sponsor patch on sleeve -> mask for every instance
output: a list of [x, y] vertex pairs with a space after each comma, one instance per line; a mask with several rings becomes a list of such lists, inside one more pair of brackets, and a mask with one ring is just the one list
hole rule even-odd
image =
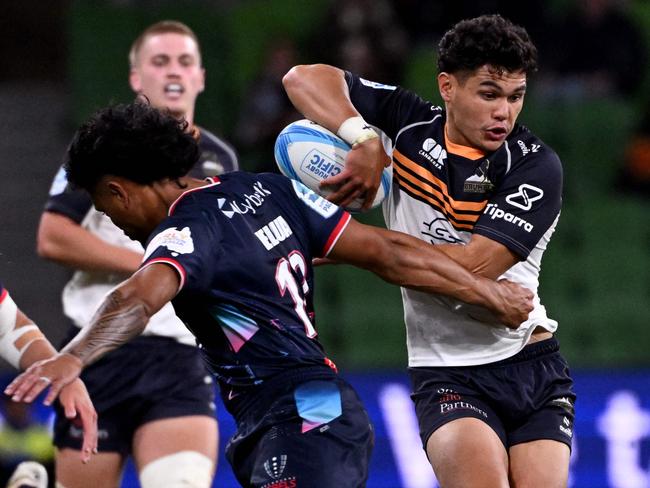
[[363, 85], [376, 89], [395, 90], [396, 86], [384, 84], [364, 79], [365, 78], [359, 78], [359, 80]]
[[54, 179], [50, 188], [49, 195], [52, 196], [58, 195], [64, 192], [68, 182], [66, 172], [62, 166], [57, 173]]
[[162, 231], [151, 240], [145, 252], [144, 259], [145, 261], [157, 248], [164, 247], [171, 251], [172, 256], [177, 256], [180, 254], [188, 254], [194, 252], [194, 245], [189, 226], [179, 230], [175, 226]]
[[294, 190], [299, 198], [308, 206], [325, 218], [328, 218], [335, 214], [339, 207], [328, 201], [301, 183], [295, 180], [291, 180]]

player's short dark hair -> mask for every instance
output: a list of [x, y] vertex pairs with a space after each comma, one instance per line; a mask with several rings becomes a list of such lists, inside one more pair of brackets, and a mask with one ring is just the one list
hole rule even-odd
[[65, 167], [70, 183], [92, 192], [103, 176], [110, 175], [123, 177], [139, 184], [147, 184], [166, 179], [175, 180], [187, 174], [200, 156], [198, 145], [193, 135], [188, 132], [188, 123], [183, 120], [178, 120], [165, 111], [161, 111], [142, 101], [137, 101], [132, 103], [109, 106], [98, 111], [77, 130], [69, 147]]
[[438, 45], [438, 72], [456, 73], [464, 71], [471, 72], [485, 65], [510, 72], [522, 71], [527, 74], [535, 72], [537, 68], [537, 50], [525, 29], [498, 15], [485, 15], [471, 19], [462, 20], [445, 33]]

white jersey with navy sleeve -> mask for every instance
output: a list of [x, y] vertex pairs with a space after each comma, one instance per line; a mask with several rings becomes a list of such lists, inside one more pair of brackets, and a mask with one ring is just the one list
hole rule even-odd
[[514, 355], [525, 346], [533, 330], [538, 326], [554, 332], [558, 324], [548, 317], [537, 293], [542, 256], [556, 225], [561, 208], [562, 172], [560, 160], [552, 150], [523, 126], [517, 125], [502, 146], [492, 154], [483, 154], [453, 145], [446, 140], [444, 127], [446, 118], [444, 110], [399, 87], [383, 85], [365, 80], [347, 72], [346, 77], [352, 102], [367, 122], [381, 130], [392, 142], [393, 183], [391, 192], [382, 209], [389, 229], [399, 230], [434, 244], [465, 244], [473, 234], [480, 234], [504, 245], [522, 259], [502, 276], [535, 291], [534, 309], [525, 323], [514, 331], [496, 322], [487, 311], [443, 296], [402, 289], [410, 366], [461, 366], [491, 363]]
[[[96, 211], [88, 194], [84, 191], [69, 185], [62, 166], [53, 180], [45, 210], [65, 216], [76, 222], [84, 229], [110, 244], [142, 253], [143, 249], [139, 243], [130, 239], [104, 214]], [[88, 324], [107, 293], [124, 280], [126, 276], [120, 274], [98, 271], [76, 270], [64, 288], [62, 295], [63, 312], [77, 327], [81, 328]], [[194, 177], [202, 179], [238, 169], [237, 155], [230, 145], [205, 129], [196, 127], [201, 156], [189, 174]], [[143, 334], [170, 337], [190, 346], [195, 344], [194, 338], [176, 316], [172, 307], [169, 303], [151, 318]]]

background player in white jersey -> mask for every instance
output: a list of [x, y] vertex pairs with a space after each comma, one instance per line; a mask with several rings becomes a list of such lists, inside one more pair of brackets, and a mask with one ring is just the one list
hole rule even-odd
[[[365, 486], [373, 435], [367, 414], [353, 390], [340, 376], [319, 342], [315, 327], [313, 258], [328, 255], [370, 270], [391, 282], [426, 292], [444, 293], [493, 310], [507, 323], [516, 327], [532, 308], [532, 292], [507, 280], [496, 282], [474, 275], [428, 244], [405, 234], [355, 223], [348, 213], [301, 185], [278, 174], [234, 172], [203, 181], [185, 176], [198, 157], [197, 144], [179, 121], [147, 105], [136, 103], [102, 109], [80, 128], [71, 145], [67, 165], [69, 180], [89, 191], [97, 208], [106, 212], [121, 229], [147, 247], [141, 269], [107, 295], [90, 325], [82, 330], [55, 361], [42, 362], [8, 386], [8, 392], [29, 401], [46, 386], [38, 379], [44, 375], [52, 379], [51, 400], [63, 385], [75, 378], [83, 367], [146, 330], [149, 317], [169, 301], [196, 338], [206, 362], [219, 381], [223, 403], [236, 420], [238, 430], [225, 451], [241, 484], [247, 487], [298, 486], [320, 488]], [[191, 365], [175, 365], [185, 377], [192, 376]], [[129, 374], [123, 368], [141, 368], [137, 365], [117, 365], [120, 374]], [[182, 486], [161, 478], [156, 486]], [[243, 202], [248, 202], [248, 211], [239, 211]]]
[[[54, 356], [56, 351], [37, 326], [17, 306], [7, 290], [0, 283], [0, 357], [18, 369], [25, 369], [36, 362]], [[83, 443], [80, 455], [84, 463], [89, 461], [97, 446], [97, 416], [87, 391], [82, 381], [78, 380], [68, 385], [59, 397], [65, 416], [83, 429]], [[49, 383], [50, 379], [44, 376], [38, 380], [45, 384]]]
[[[525, 30], [494, 14], [460, 22], [444, 35], [438, 48], [438, 87], [445, 104], [444, 110], [399, 87], [384, 85], [326, 65], [296, 66], [284, 77], [285, 88], [296, 107], [308, 118], [334, 131], [354, 146], [347, 159], [345, 171], [321, 184], [339, 186], [330, 199], [344, 205], [365, 194], [367, 205], [373, 200], [384, 164], [393, 163], [393, 189], [383, 208], [388, 226], [431, 242], [470, 270], [491, 278], [507, 277], [536, 291], [542, 255], [555, 228], [561, 207], [562, 169], [557, 155], [526, 128], [515, 123], [523, 105], [528, 74], [536, 70], [536, 50]], [[513, 331], [468, 307], [442, 297], [431, 297], [403, 288], [410, 372], [423, 445], [442, 487], [566, 486], [572, 433], [574, 396], [570, 374], [553, 334], [558, 324], [549, 318], [537, 295], [529, 318]], [[391, 162], [387, 158], [373, 125], [392, 141]]]
[[[127, 347], [109, 356], [85, 372], [84, 378], [99, 415], [100, 440], [97, 461], [87, 469], [80, 470], [73, 461], [79, 448], [78, 429], [59, 414], [55, 427], [56, 461], [57, 480], [67, 488], [87, 487], [91, 481], [96, 488], [118, 486], [127, 456], [132, 454], [144, 486], [159, 486], [160, 477], [170, 483], [179, 478], [195, 479], [195, 486], [209, 486], [214, 472], [218, 441], [217, 423], [214, 417], [214, 388], [210, 377], [203, 368], [192, 336], [176, 316], [171, 306], [167, 305], [153, 317], [145, 335]], [[105, 294], [137, 268], [142, 260], [143, 250], [140, 244], [130, 239], [103, 214], [96, 211], [87, 193], [68, 184], [62, 168], [54, 181], [38, 233], [39, 255], [75, 269], [75, 273], [63, 291], [64, 313], [73, 322], [68, 339], [89, 322]], [[153, 106], [169, 109], [173, 115], [186, 120], [200, 147], [200, 159], [190, 171], [191, 176], [203, 178], [239, 168], [236, 155], [229, 145], [209, 132], [194, 125], [195, 103], [206, 82], [198, 40], [190, 28], [178, 21], [161, 21], [145, 29], [134, 42], [129, 54], [130, 73], [129, 82], [135, 93], [148, 99]], [[193, 365], [191, 377], [179, 372], [182, 364]], [[140, 368], [129, 368], [130, 364], [138, 364]]]

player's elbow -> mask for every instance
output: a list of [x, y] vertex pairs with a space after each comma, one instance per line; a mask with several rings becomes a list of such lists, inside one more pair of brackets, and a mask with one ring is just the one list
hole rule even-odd
[[309, 86], [323, 76], [324, 73], [335, 68], [324, 64], [312, 64], [310, 65], [295, 65], [286, 73], [282, 79], [282, 82], [285, 89], [289, 94], [308, 90]]
[[40, 258], [51, 260], [55, 260], [59, 253], [59, 246], [57, 242], [53, 237], [50, 232], [39, 228], [37, 235], [36, 248], [37, 253]]
[[61, 221], [64, 218], [47, 212], [46, 212], [42, 216], [37, 233], [36, 244], [36, 250], [39, 257], [45, 259], [57, 261], [62, 259], [66, 249], [65, 238], [65, 223]]
[[304, 73], [307, 67], [306, 65], [296, 65], [291, 68], [282, 78], [282, 83], [285, 89], [289, 93], [298, 90], [303, 82], [304, 77]]

